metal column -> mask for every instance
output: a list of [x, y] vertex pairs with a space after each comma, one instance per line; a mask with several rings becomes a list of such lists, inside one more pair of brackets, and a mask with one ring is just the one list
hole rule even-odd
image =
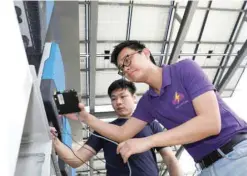
[[181, 24], [175, 41], [171, 54], [170, 59], [168, 63], [169, 64], [175, 63], [178, 59], [178, 57], [180, 53], [181, 49], [190, 26], [193, 17], [197, 7], [198, 1], [188, 1]]
[[95, 94], [96, 76], [96, 62], [97, 54], [96, 56], [97, 48], [97, 36], [98, 18], [98, 2], [96, 1], [92, 1], [90, 2], [89, 15], [90, 20], [89, 23], [89, 55], [90, 53], [89, 58], [89, 100], [90, 112], [94, 113], [95, 103]]
[[133, 7], [133, 0], [130, 0], [129, 5], [128, 15], [127, 28], [126, 36], [126, 40], [129, 40], [130, 38], [131, 25], [132, 21]]
[[[92, 1], [90, 2], [89, 15], [89, 55], [90, 53], [89, 58], [89, 103], [90, 113], [94, 113], [95, 111], [95, 96], [96, 78], [96, 62], [97, 54], [96, 56], [97, 50], [97, 34], [98, 28], [97, 30], [98, 24], [98, 1]], [[90, 161], [90, 166], [93, 167], [93, 157]], [[93, 176], [93, 170], [94, 169], [90, 168], [90, 175]]]
[[[161, 53], [165, 53], [165, 49], [167, 54], [169, 50], [169, 47], [172, 34], [172, 30], [174, 25], [174, 14], [176, 13], [174, 5], [174, 1], [171, 1], [171, 5], [169, 9], [169, 15], [167, 19], [167, 21], [165, 33], [161, 49]], [[166, 57], [164, 56], [160, 56], [159, 62], [159, 66], [161, 66], [164, 62], [165, 64], [165, 62], [167, 58], [167, 55]], [[169, 42], [167, 42], [168, 40]]]

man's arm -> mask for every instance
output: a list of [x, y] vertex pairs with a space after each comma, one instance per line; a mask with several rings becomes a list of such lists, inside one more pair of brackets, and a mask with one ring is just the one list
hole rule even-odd
[[73, 151], [73, 152], [64, 144], [57, 138], [54, 134], [56, 130], [54, 130], [56, 129], [51, 127], [50, 129], [52, 138], [53, 140], [53, 145], [57, 154], [63, 161], [69, 165], [74, 168], [76, 168], [82, 165], [86, 162], [90, 160], [96, 153], [96, 152], [93, 148], [88, 145], [85, 145], [78, 150], [76, 151], [72, 149]]
[[181, 125], [168, 131], [159, 133], [152, 136], [148, 137], [152, 146], [172, 146], [182, 144], [186, 144], [195, 142], [211, 136], [219, 134], [221, 130], [221, 119], [218, 105], [216, 97], [214, 91], [209, 91], [199, 96], [192, 101], [194, 108], [196, 112], [197, 116], [188, 121]]
[[[113, 124], [107, 123], [101, 120], [85, 111], [84, 105], [83, 104], [79, 104], [81, 111], [79, 114], [79, 119], [87, 124], [93, 129], [100, 134], [112, 140], [117, 142], [121, 142], [131, 138], [134, 136], [144, 128], [147, 123], [147, 122], [140, 120], [136, 118], [130, 118], [124, 125], [120, 126], [115, 125]], [[78, 117], [74, 114], [67, 114], [66, 117], [73, 120], [78, 120]]]
[[[90, 160], [95, 154], [95, 152], [93, 148], [87, 145], [85, 145], [78, 150], [76, 151], [72, 149], [73, 151], [73, 152], [65, 145], [58, 139], [56, 139], [56, 140], [54, 143], [55, 150], [60, 158], [66, 163], [71, 166], [71, 167], [76, 168], [82, 165], [86, 162]], [[73, 153], [74, 151], [75, 155]], [[85, 149], [86, 148], [88, 149]]]
[[181, 145], [195, 142], [211, 136], [218, 135], [221, 130], [221, 119], [218, 105], [216, 97], [214, 91], [209, 91], [195, 98], [192, 102], [197, 115], [190, 120], [174, 128], [167, 131], [162, 132], [143, 138], [134, 139], [130, 139], [126, 141], [119, 144], [117, 149], [117, 153], [120, 153], [124, 161], [127, 162], [128, 158], [133, 154], [140, 153], [149, 150], [150, 148], [168, 146]]
[[166, 147], [167, 148], [163, 148], [159, 150], [160, 155], [162, 156], [163, 160], [166, 165], [170, 176], [182, 176], [183, 174], [182, 169], [179, 165], [179, 162], [173, 152], [170, 148]]
[[105, 136], [117, 142], [121, 142], [131, 138], [134, 136], [144, 128], [147, 123], [147, 122], [140, 120], [136, 118], [131, 118], [128, 120], [127, 120], [125, 124], [121, 126], [114, 125], [112, 124], [106, 123], [91, 115], [89, 115], [89, 117], [86, 121], [87, 124], [92, 128], [103, 136]]

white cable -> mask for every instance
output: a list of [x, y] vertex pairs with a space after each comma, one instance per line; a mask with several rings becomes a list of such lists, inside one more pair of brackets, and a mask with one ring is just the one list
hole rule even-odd
[[[118, 143], [114, 141], [109, 139], [102, 136], [97, 135], [93, 133], [89, 130], [88, 131], [90, 134], [102, 139], [106, 140], [115, 144], [118, 145]], [[127, 160], [127, 164], [129, 169], [129, 176], [133, 175], [132, 174], [132, 171], [129, 163]], [[79, 118], [79, 114], [77, 114], [78, 120], [80, 123], [83, 129], [85, 129], [83, 126], [83, 125]]]

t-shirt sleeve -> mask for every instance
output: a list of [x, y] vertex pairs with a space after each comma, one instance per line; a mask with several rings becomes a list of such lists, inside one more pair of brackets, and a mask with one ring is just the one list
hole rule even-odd
[[[97, 137], [93, 135], [91, 135], [88, 140], [87, 140], [85, 144], [86, 144], [93, 148], [96, 152], [97, 154], [103, 147], [103, 141], [102, 139]], [[96, 132], [93, 133], [100, 136], [102, 136]]]
[[198, 96], [202, 94], [215, 89], [214, 85], [209, 80], [207, 76], [202, 69], [196, 62], [191, 60], [192, 59], [185, 59], [187, 60], [180, 61], [179, 66], [180, 78], [181, 76], [182, 82], [187, 92], [191, 99], [192, 100]]
[[150, 105], [150, 101], [147, 99], [149, 98], [147, 94], [147, 93], [143, 95], [139, 101], [134, 112], [132, 116], [136, 118], [146, 122], [148, 123], [153, 121], [154, 119], [153, 115], [152, 117], [151, 109], [154, 108]]
[[[161, 126], [157, 121], [152, 121], [154, 122], [150, 123], [150, 127], [154, 135], [155, 134], [165, 131], [164, 130]], [[165, 147], [155, 147], [155, 148], [157, 152], [163, 148]]]

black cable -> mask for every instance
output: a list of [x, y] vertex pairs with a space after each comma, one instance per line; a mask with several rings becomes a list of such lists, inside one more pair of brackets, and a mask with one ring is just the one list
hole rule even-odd
[[[88, 164], [86, 163], [88, 162], [86, 162], [79, 157], [75, 154], [71, 147], [64, 143], [63, 144], [69, 148], [72, 152], [76, 158], [78, 158], [81, 162], [85, 164], [92, 169], [98, 173], [96, 174], [101, 174], [101, 172], [95, 169], [91, 166]], [[56, 136], [56, 134], [53, 135]], [[57, 136], [56, 139], [58, 139]], [[90, 151], [92, 152], [91, 149]], [[84, 146], [84, 148], [85, 148], [85, 147]], [[93, 153], [94, 153], [94, 152], [93, 151]], [[104, 173], [103, 172], [103, 174], [104, 174]]]
[[[70, 136], [72, 140], [78, 144], [82, 147], [88, 150], [94, 154], [99, 160], [112, 167], [113, 168], [118, 168], [104, 161], [100, 158], [96, 156], [94, 152], [89, 149], [87, 149], [87, 148], [83, 146], [79, 143], [73, 139], [72, 134], [66, 133], [64, 131], [62, 127], [62, 129], [63, 133], [60, 132], [60, 134], [66, 134]], [[77, 158], [88, 166], [95, 171], [97, 171], [97, 174], [100, 174], [101, 172], [95, 169], [88, 164], [78, 157], [70, 147], [64, 143], [72, 152]], [[129, 176], [130, 174], [131, 176], [131, 169], [129, 163], [130, 162], [127, 162], [130, 172]], [[88, 130], [87, 129], [82, 126], [83, 131], [84, 130]], [[109, 176], [110, 176], [108, 172], [107, 174]], [[116, 142], [110, 141], [114, 143]], [[98, 135], [93, 134], [96, 136]], [[108, 140], [107, 138], [106, 140]], [[104, 172], [103, 174], [105, 174]]]

